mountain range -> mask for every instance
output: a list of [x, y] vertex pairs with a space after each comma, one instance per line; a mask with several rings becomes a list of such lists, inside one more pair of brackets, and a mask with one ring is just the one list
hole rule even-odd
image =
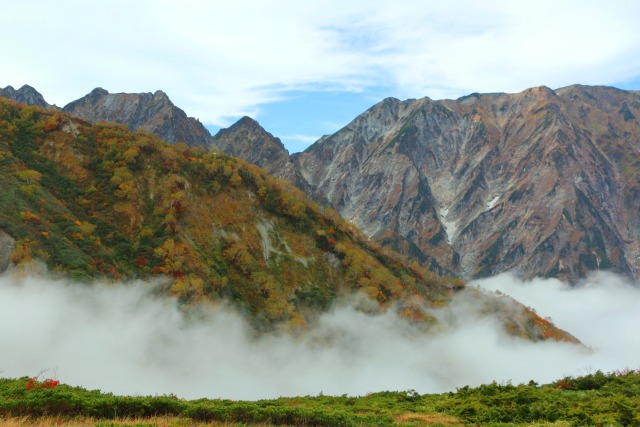
[[434, 101], [427, 98], [403, 101], [387, 99], [371, 108], [335, 134], [321, 139], [304, 152], [291, 157], [292, 162], [314, 192], [322, 194], [342, 216], [359, 227], [368, 236], [403, 253], [466, 278], [486, 277], [511, 270], [525, 279], [545, 275], [575, 282], [592, 270], [607, 269], [638, 279], [640, 272], [640, 94], [606, 87], [572, 86], [554, 91], [543, 86], [515, 94], [475, 94], [455, 100]]
[[50, 272], [64, 274], [82, 282], [96, 277], [118, 280], [159, 278], [162, 292], [178, 298], [184, 305], [227, 300], [245, 313], [258, 332], [276, 329], [300, 330], [339, 299], [357, 293], [368, 296], [371, 303], [360, 303], [360, 309], [373, 313], [391, 309], [429, 331], [443, 328], [433, 310], [448, 305], [456, 295], [466, 295], [474, 302], [466, 308], [472, 318], [494, 316], [510, 334], [533, 340], [551, 339], [576, 343], [577, 339], [505, 295], [486, 294], [466, 286], [459, 278], [439, 276], [422, 266], [378, 245], [330, 208], [320, 206], [287, 181], [271, 177], [256, 166], [215, 149], [207, 151], [181, 143], [171, 144], [144, 129], [132, 131], [123, 125], [111, 122], [91, 123], [53, 107], [32, 106], [0, 98], [0, 271], [37, 269], [44, 263]]
[[[540, 86], [515, 94], [474, 94], [454, 100], [417, 99], [402, 101], [390, 97], [378, 103], [333, 135], [323, 137], [302, 153], [289, 154], [281, 142], [248, 116], [212, 137], [201, 124], [173, 105], [161, 90], [153, 94], [111, 94], [100, 88], [61, 109], [92, 123], [108, 120], [127, 124], [132, 129], [144, 128], [174, 142], [180, 140], [192, 146], [218, 149], [257, 165], [272, 175], [292, 183], [322, 205], [333, 208], [369, 238], [444, 275], [453, 274], [467, 279], [485, 277], [511, 270], [523, 278], [543, 276], [576, 282], [593, 270], [611, 270], [636, 280], [640, 273], [640, 93], [612, 88], [577, 85], [555, 90]], [[33, 88], [5, 89], [0, 93], [29, 94], [30, 99], [42, 99]]]

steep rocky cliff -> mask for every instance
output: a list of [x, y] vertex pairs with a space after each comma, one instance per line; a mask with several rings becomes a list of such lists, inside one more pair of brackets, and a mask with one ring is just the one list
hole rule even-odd
[[64, 107], [63, 111], [82, 118], [92, 123], [103, 121], [112, 121], [125, 124], [132, 130], [143, 129], [155, 133], [170, 142], [183, 142], [191, 146], [207, 148], [211, 147], [211, 135], [199, 121], [192, 117], [188, 117], [184, 111], [175, 106], [164, 92], [159, 90], [154, 93], [129, 94], [125, 93], [112, 94], [101, 88], [97, 88], [84, 97], [70, 103]]
[[38, 106], [44, 108], [50, 108], [51, 106], [46, 102], [41, 94], [32, 87], [28, 85], [23, 85], [20, 89], [16, 90], [11, 85], [4, 88], [0, 88], [0, 97], [9, 99], [21, 103]]
[[387, 99], [376, 105], [335, 134], [316, 143], [294, 159], [308, 184], [324, 195], [343, 216], [354, 223], [368, 235], [419, 259], [426, 260], [467, 277], [483, 277], [511, 270], [525, 277], [545, 275], [574, 280], [595, 269], [610, 269], [635, 278], [639, 277], [640, 207], [640, 96], [636, 93], [603, 87], [573, 86], [555, 91], [545, 87], [533, 88], [518, 94], [475, 94], [455, 100], [433, 101], [428, 98], [404, 101]]

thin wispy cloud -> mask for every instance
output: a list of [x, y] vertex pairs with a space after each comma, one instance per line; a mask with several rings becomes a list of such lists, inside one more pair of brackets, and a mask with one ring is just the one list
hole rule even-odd
[[280, 99], [287, 91], [330, 88], [345, 91], [369, 91], [381, 86], [389, 88], [388, 97], [457, 97], [472, 92], [517, 91], [540, 84], [557, 87], [574, 83], [613, 84], [640, 76], [640, 28], [637, 24], [640, 3], [621, 0], [605, 2], [557, 1], [521, 2], [498, 0], [483, 2], [461, 1], [342, 2], [246, 1], [222, 3], [193, 0], [181, 2], [159, 1], [88, 3], [78, 0], [62, 0], [54, 5], [43, 1], [12, 2], [0, 33], [3, 50], [1, 84], [32, 84], [51, 102], [62, 105], [85, 94], [97, 85], [113, 92], [135, 92], [165, 90], [178, 105], [207, 124], [221, 126], [242, 115], [260, 115], [260, 106]]

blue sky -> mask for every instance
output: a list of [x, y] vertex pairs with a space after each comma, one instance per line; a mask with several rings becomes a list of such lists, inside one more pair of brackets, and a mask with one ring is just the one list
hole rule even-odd
[[108, 2], [21, 0], [0, 0], [4, 17], [0, 37], [0, 87], [28, 84], [40, 91], [48, 102], [62, 106], [100, 86], [111, 92], [152, 92], [162, 88], [175, 104], [213, 130], [229, 126], [245, 114], [254, 118], [285, 143], [290, 152], [300, 151], [322, 135], [335, 132], [372, 105], [386, 97], [407, 98], [455, 98], [474, 92], [518, 92], [539, 84], [556, 88], [576, 83], [640, 89], [640, 2], [633, 0], [544, 0], [534, 1], [490, 0], [399, 0], [305, 1], [281, 0], [238, 0], [231, 2], [196, 0], [112, 0]]
[[[285, 93], [282, 100], [261, 105], [258, 119], [262, 126], [271, 133], [279, 138], [291, 153], [303, 150], [323, 135], [333, 133], [345, 126], [353, 119], [376, 103], [388, 96], [383, 90], [368, 90], [359, 92], [321, 91], [293, 91]], [[210, 125], [206, 127], [214, 134], [222, 127]]]

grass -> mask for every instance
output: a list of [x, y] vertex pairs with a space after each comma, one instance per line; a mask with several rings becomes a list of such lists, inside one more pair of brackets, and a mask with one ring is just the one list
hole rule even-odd
[[491, 383], [474, 388], [464, 387], [452, 393], [420, 395], [414, 391], [374, 393], [359, 397], [341, 396], [309, 396], [253, 401], [237, 401], [214, 399], [185, 400], [172, 396], [119, 396], [62, 384], [53, 386], [28, 386], [30, 378], [0, 379], [0, 418], [0, 426], [95, 426], [100, 427], [141, 426], [340, 426], [452, 426], [475, 425], [500, 426], [555, 426], [608, 425], [640, 426], [640, 371], [625, 371], [606, 374], [599, 372], [575, 378], [567, 377], [550, 384], [540, 385], [533, 383], [516, 385]]
[[[117, 419], [105, 421], [100, 419], [79, 417], [70, 418], [60, 417], [5, 417], [0, 419], [0, 427], [188, 427], [245, 427], [249, 425], [245, 424], [213, 422], [209, 423], [196, 422], [188, 418], [168, 417], [160, 417]], [[271, 427], [267, 424], [253, 424], [252, 427]]]

